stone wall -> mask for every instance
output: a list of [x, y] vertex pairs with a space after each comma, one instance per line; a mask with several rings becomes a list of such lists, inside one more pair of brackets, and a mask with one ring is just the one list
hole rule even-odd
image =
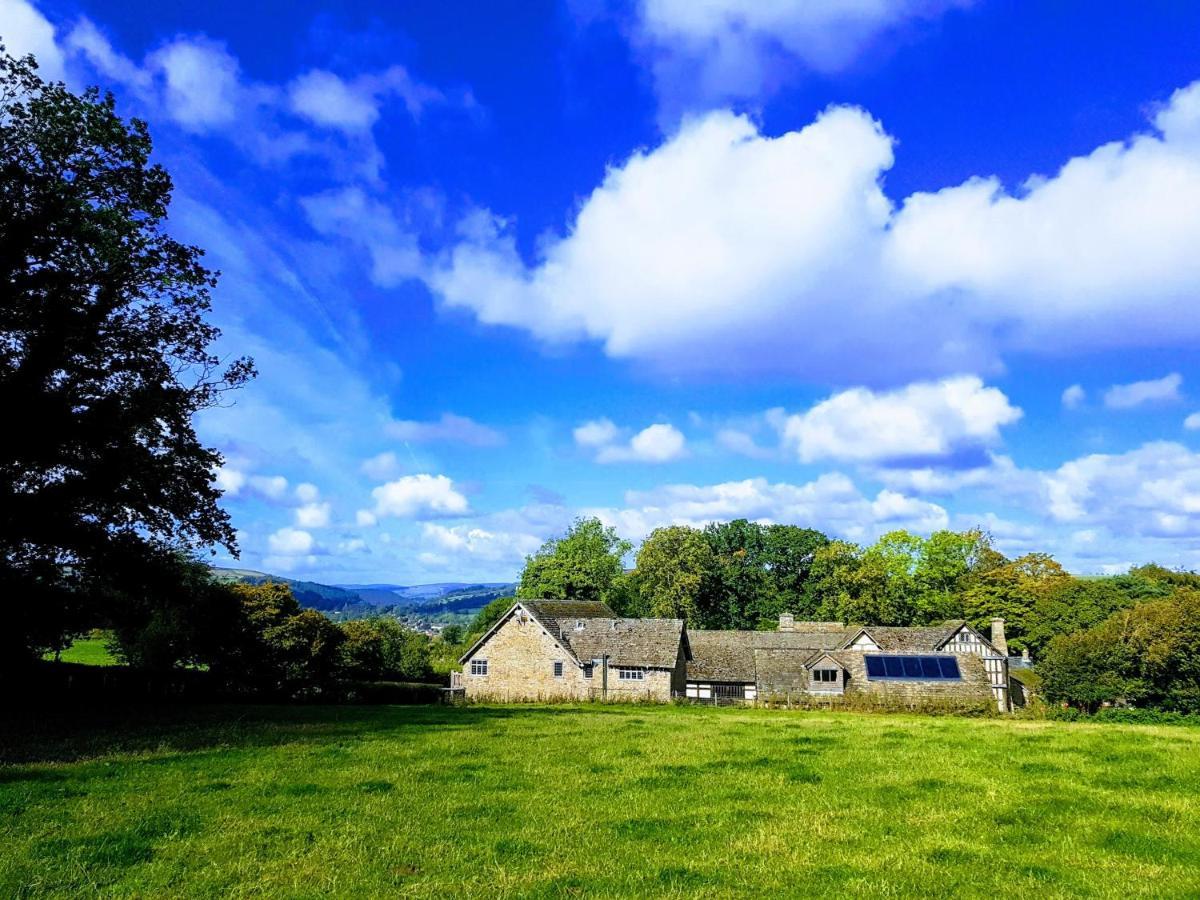
[[[603, 679], [601, 669], [597, 666], [589, 679], [562, 646], [534, 617], [508, 617], [496, 632], [464, 662], [461, 679], [468, 699], [503, 701], [548, 701], [601, 699]], [[608, 676], [608, 699], [615, 701], [645, 701], [670, 702], [673, 689], [683, 692], [685, 675], [682, 655], [674, 670], [646, 669], [644, 680], [620, 680], [616, 667], [611, 667]], [[488, 675], [482, 676], [470, 674], [473, 659], [487, 659]], [[555, 661], [562, 661], [563, 677], [555, 677], [553, 670]]]

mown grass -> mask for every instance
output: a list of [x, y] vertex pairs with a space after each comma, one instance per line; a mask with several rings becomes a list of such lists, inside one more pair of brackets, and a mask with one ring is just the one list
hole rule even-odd
[[2, 723], [0, 755], [0, 896], [536, 896], [1196, 896], [1200, 891], [1200, 729], [733, 709], [559, 706], [555, 707], [210, 708]]
[[[60, 653], [59, 659], [63, 662], [99, 666], [118, 666], [119, 662], [108, 649], [106, 640], [102, 638], [91, 637], [78, 639]], [[47, 659], [52, 659], [54, 654], [47, 654]]]

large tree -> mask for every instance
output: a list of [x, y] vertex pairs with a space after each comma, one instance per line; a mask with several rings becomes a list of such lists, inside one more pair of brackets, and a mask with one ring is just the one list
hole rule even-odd
[[609, 604], [619, 611], [623, 611], [629, 603], [627, 578], [624, 573], [623, 559], [632, 549], [632, 543], [619, 537], [613, 527], [606, 527], [598, 518], [578, 518], [564, 536], [549, 540], [534, 554], [527, 557], [516, 593], [517, 597], [528, 599], [598, 600]]
[[713, 590], [716, 573], [716, 560], [709, 545], [701, 531], [685, 526], [669, 526], [654, 530], [645, 540], [637, 554], [637, 586], [641, 603], [638, 612], [650, 617], [683, 618], [691, 627], [699, 627], [703, 622], [702, 612], [707, 598]]
[[201, 264], [202, 250], [173, 240], [164, 228], [173, 185], [165, 169], [150, 162], [151, 140], [144, 122], [119, 118], [112, 97], [92, 88], [80, 95], [39, 78], [32, 58], [17, 60], [0, 53], [0, 405], [8, 423], [0, 432], [0, 596], [6, 602], [3, 659], [55, 645], [70, 630], [107, 617], [102, 598], [137, 588], [137, 579], [125, 579], [145, 559], [219, 544], [235, 552], [235, 534], [227, 514], [219, 508], [214, 473], [222, 458], [196, 438], [192, 417], [253, 376], [250, 360], [221, 361], [212, 348], [220, 332], [207, 320], [216, 274]]

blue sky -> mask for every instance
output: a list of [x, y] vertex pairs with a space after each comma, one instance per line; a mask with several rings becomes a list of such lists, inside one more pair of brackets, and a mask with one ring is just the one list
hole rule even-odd
[[0, 0], [0, 35], [11, 51], [37, 53], [45, 74], [113, 90], [121, 113], [145, 117], [177, 188], [169, 226], [224, 272], [214, 308], [228, 354], [253, 354], [262, 374], [231, 406], [203, 414], [199, 431], [228, 458], [220, 477], [248, 567], [334, 582], [509, 579], [535, 547], [580, 514], [598, 514], [635, 541], [659, 525], [739, 518], [796, 523], [863, 542], [894, 528], [987, 527], [1006, 554], [1046, 549], [1077, 572], [1115, 571], [1145, 559], [1193, 568], [1200, 558], [1200, 374], [1192, 362], [1200, 334], [1200, 6], [1174, 3], [1014, 3], [899, 0], [799, 4], [712, 0], [354, 4], [168, 4]]

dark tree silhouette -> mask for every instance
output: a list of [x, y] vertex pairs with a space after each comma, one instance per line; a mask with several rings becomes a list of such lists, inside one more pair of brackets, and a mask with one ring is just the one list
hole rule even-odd
[[0, 407], [6, 420], [0, 431], [0, 601], [4, 606], [0, 656], [4, 661], [56, 646], [74, 629], [104, 618], [106, 599], [138, 582], [124, 578], [152, 555], [157, 558], [219, 544], [236, 552], [234, 529], [219, 505], [214, 473], [222, 458], [197, 440], [192, 417], [253, 376], [250, 359], [222, 362], [211, 349], [220, 332], [205, 319], [217, 274], [201, 265], [202, 250], [175, 241], [163, 230], [173, 185], [166, 170], [150, 162], [151, 140], [143, 121], [123, 121], [115, 112], [113, 97], [94, 88], [79, 95], [39, 78], [33, 58], [13, 59], [0, 51]]

